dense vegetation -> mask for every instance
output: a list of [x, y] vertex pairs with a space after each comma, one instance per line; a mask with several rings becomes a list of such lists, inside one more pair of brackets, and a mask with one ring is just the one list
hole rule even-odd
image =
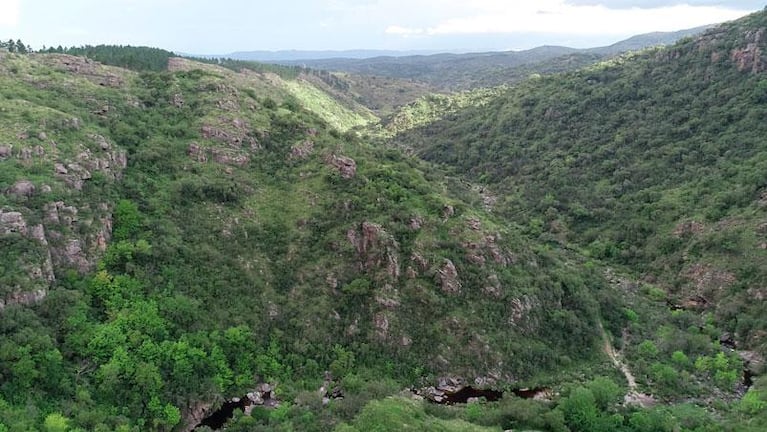
[[137, 71], [162, 71], [167, 69], [168, 65], [168, 60], [176, 54], [162, 49], [147, 47], [139, 47], [116, 45], [101, 45], [93, 46], [87, 45], [79, 47], [51, 47], [40, 52], [55, 53], [86, 57], [104, 64], [121, 67]]
[[[598, 321], [601, 309], [619, 309], [617, 297], [598, 271], [563, 252], [529, 244], [513, 225], [503, 225], [478, 205], [482, 199], [461, 181], [450, 179], [398, 151], [369, 144], [353, 134], [340, 134], [293, 96], [292, 83], [270, 74], [242, 73], [174, 58], [171, 72], [130, 72], [60, 55], [5, 55], [1, 62], [3, 142], [2, 210], [14, 218], [3, 220], [3, 263], [15, 263], [13, 274], [4, 273], [2, 400], [1, 422], [10, 430], [24, 430], [58, 422], [89, 430], [168, 430], [182, 423], [195, 406], [242, 394], [261, 380], [279, 384], [285, 427], [301, 420], [303, 429], [327, 430], [353, 418], [366, 401], [451, 372], [473, 377], [493, 373], [507, 381], [569, 375], [584, 365], [600, 365]], [[326, 369], [337, 379], [357, 379], [343, 384], [349, 397], [330, 410], [315, 411], [316, 398], [290, 408], [296, 396], [319, 389]], [[23, 296], [39, 287], [51, 253], [56, 280], [39, 303]], [[608, 313], [607, 326], [620, 329], [626, 318]], [[121, 171], [118, 161], [126, 153], [128, 166]], [[366, 396], [368, 386], [385, 385]]]
[[[399, 137], [399, 141], [429, 160], [437, 161], [492, 187], [500, 197], [496, 212], [527, 226], [528, 232], [545, 241], [572, 248], [635, 274], [642, 282], [637, 286], [677, 309], [675, 320], [681, 319], [678, 330], [639, 318], [644, 336], [628, 333], [636, 368], [663, 374], [663, 370], [648, 363], [660, 353], [668, 359], [673, 355], [700, 370], [711, 370], [707, 354], [692, 340], [708, 325], [719, 325], [733, 334], [729, 344], [763, 353], [767, 347], [762, 288], [767, 276], [764, 218], [767, 153], [764, 144], [764, 67], [758, 50], [755, 58], [747, 56], [750, 50], [763, 48], [767, 14], [761, 13], [707, 32], [700, 39], [688, 39], [669, 49], [656, 49], [634, 54], [573, 73], [530, 80], [484, 106], [469, 109]], [[670, 375], [673, 386], [686, 381]], [[665, 354], [652, 348], [666, 345]]]
[[[202, 63], [146, 49], [103, 48], [109, 63], [136, 68], [132, 71], [56, 52], [43, 55], [0, 52], [0, 431], [98, 431], [189, 430], [225, 401], [249, 393], [260, 383], [272, 384], [280, 406], [235, 412], [228, 431], [448, 431], [530, 429], [558, 432], [615, 431], [760, 431], [767, 426], [767, 384], [755, 359], [764, 354], [763, 286], [767, 265], [763, 195], [767, 160], [761, 144], [764, 63], [747, 54], [764, 44], [767, 13], [757, 14], [672, 47], [633, 54], [574, 73], [533, 79], [513, 87], [423, 97], [388, 118], [384, 134], [372, 113], [358, 106], [364, 93], [342, 83], [361, 83], [357, 77], [228, 61]], [[446, 407], [417, 399], [409, 389], [431, 385], [450, 375], [506, 391], [502, 400]], [[542, 401], [513, 396], [521, 388], [547, 388]]]

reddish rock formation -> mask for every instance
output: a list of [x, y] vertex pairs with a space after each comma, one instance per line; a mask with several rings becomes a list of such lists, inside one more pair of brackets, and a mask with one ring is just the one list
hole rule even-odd
[[458, 277], [459, 276], [456, 268], [451, 260], [445, 258], [443, 265], [438, 272], [437, 276], [443, 292], [451, 294], [459, 293], [461, 291], [462, 285]]
[[350, 179], [356, 176], [356, 162], [352, 159], [346, 156], [330, 155], [326, 160], [327, 163], [333, 167], [338, 171], [342, 178], [346, 179]]

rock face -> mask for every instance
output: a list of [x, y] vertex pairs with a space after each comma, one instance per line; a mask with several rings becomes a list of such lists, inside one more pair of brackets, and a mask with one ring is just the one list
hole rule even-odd
[[[251, 135], [249, 126], [243, 121], [239, 119], [234, 119], [230, 124], [218, 126], [208, 125], [202, 126], [201, 133], [203, 138], [223, 143], [232, 148], [248, 147], [252, 150], [256, 150], [260, 148], [258, 141]], [[228, 128], [225, 131], [224, 127]]]
[[765, 371], [765, 367], [767, 364], [764, 356], [754, 351], [738, 351], [737, 353], [743, 361], [745, 367], [747, 371], [753, 375], [762, 375]]
[[47, 294], [47, 290], [43, 289], [39, 289], [31, 292], [15, 292], [9, 295], [4, 298], [0, 299], [0, 312], [4, 310], [7, 306], [18, 305], [29, 305], [43, 300]]
[[687, 269], [683, 274], [691, 283], [694, 293], [692, 293], [690, 301], [686, 302], [686, 306], [693, 308], [698, 307], [704, 307], [709, 304], [713, 304], [722, 292], [736, 281], [735, 275], [729, 272], [715, 268], [709, 265], [703, 264], [694, 264]]
[[730, 54], [730, 59], [741, 72], [747, 71], [756, 74], [767, 70], [767, 62], [764, 57], [763, 52], [760, 46], [764, 41], [767, 29], [763, 28], [756, 30], [747, 32], [745, 36], [746, 47], [734, 49]]
[[395, 239], [388, 233], [380, 225], [365, 221], [360, 226], [359, 230], [351, 229], [347, 231], [347, 238], [354, 248], [359, 259], [359, 264], [360, 270], [371, 271], [377, 269], [385, 268], [388, 275], [391, 280], [396, 280], [400, 277], [399, 250], [399, 246]]
[[334, 155], [330, 155], [326, 161], [329, 165], [333, 167], [338, 171], [342, 178], [346, 179], [350, 179], [356, 177], [356, 162], [351, 158], [344, 156]]
[[80, 57], [62, 54], [47, 54], [44, 56], [40, 56], [40, 60], [52, 66], [76, 75], [82, 76], [94, 83], [101, 86], [112, 87], [121, 87], [124, 82], [121, 76], [113, 72], [113, 69], [104, 66], [99, 63], [85, 57]]
[[[55, 280], [52, 261], [43, 225], [40, 224], [29, 226], [22, 212], [6, 212], [0, 209], [0, 236], [11, 236], [11, 245], [15, 238], [34, 240], [34, 245], [25, 244], [22, 254], [15, 264], [26, 280], [23, 284], [14, 286], [4, 287], [9, 293], [0, 299], [0, 311], [7, 306], [18, 304], [29, 304], [42, 300], [47, 294], [47, 288]], [[22, 286], [27, 289], [22, 291]]]
[[462, 285], [459, 279], [457, 270], [453, 262], [446, 258], [437, 275], [442, 291], [449, 294], [455, 294], [461, 292]]
[[28, 233], [26, 220], [23, 217], [22, 213], [18, 212], [4, 212], [0, 209], [0, 233], [8, 235], [14, 233], [18, 233], [24, 236]]
[[186, 432], [192, 432], [203, 420], [209, 412], [212, 406], [212, 403], [201, 402], [197, 402], [188, 405], [182, 412], [182, 425], [179, 431]]

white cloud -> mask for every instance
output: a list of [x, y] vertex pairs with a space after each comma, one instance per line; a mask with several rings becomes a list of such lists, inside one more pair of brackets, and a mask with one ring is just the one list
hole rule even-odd
[[500, 33], [525, 33], [583, 35], [623, 35], [636, 34], [654, 31], [671, 31], [735, 19], [750, 12], [718, 6], [692, 6], [687, 4], [650, 8], [611, 9], [602, 5], [574, 5], [562, 0], [540, 0], [533, 2], [513, 2], [502, 0], [464, 0], [464, 5], [472, 8], [469, 13], [415, 27], [392, 25], [387, 29], [387, 33], [398, 35], [424, 34], [435, 35], [485, 34]]
[[20, 0], [0, 0], [0, 28], [14, 28], [18, 25], [20, 14]]
[[389, 34], [405, 36], [420, 35], [425, 33], [425, 30], [421, 28], [411, 28], [398, 26], [394, 25], [395, 26], [389, 26], [385, 31], [385, 33]]

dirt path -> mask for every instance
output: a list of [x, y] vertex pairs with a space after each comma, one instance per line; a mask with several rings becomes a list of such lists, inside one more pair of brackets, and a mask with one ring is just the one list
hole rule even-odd
[[654, 405], [656, 400], [651, 396], [637, 392], [637, 384], [634, 376], [626, 363], [624, 362], [620, 353], [616, 352], [609, 338], [600, 321], [599, 327], [604, 343], [603, 349], [613, 363], [615, 367], [619, 369], [624, 375], [628, 384], [628, 391], [624, 398], [624, 404], [628, 404], [638, 405], [644, 408]]

